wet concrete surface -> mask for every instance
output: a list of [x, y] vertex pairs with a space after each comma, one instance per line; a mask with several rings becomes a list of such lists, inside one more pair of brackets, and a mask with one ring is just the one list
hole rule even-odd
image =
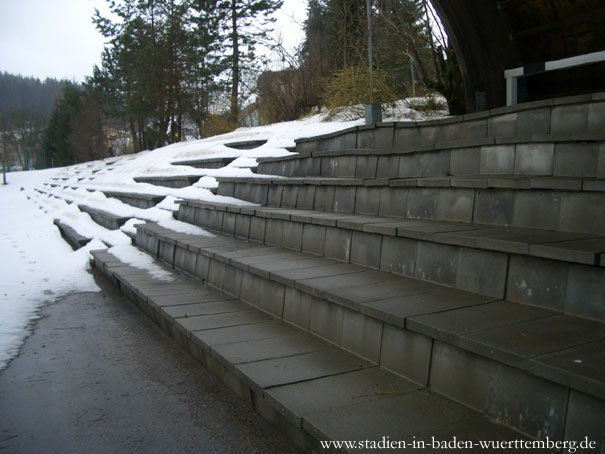
[[0, 375], [0, 453], [9, 453], [298, 453], [291, 443], [249, 408], [133, 307], [106, 282], [98, 278], [102, 292], [73, 294], [44, 307], [33, 333], [27, 340], [21, 352]]

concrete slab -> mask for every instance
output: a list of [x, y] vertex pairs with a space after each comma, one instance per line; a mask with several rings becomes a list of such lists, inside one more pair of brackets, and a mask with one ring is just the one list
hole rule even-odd
[[250, 309], [250, 306], [236, 299], [227, 299], [222, 301], [203, 303], [198, 303], [182, 305], [168, 306], [162, 308], [162, 312], [173, 318], [183, 318], [202, 315], [218, 314], [223, 313], [236, 312]]
[[527, 305], [514, 303], [507, 301], [495, 301], [429, 314], [414, 316], [407, 319], [407, 328], [434, 338], [456, 344], [460, 336], [480, 331], [485, 331], [504, 326], [552, 316], [554, 312], [544, 309]]
[[530, 361], [528, 369], [532, 372], [561, 383], [565, 383], [574, 388], [605, 400], [605, 341], [602, 340], [581, 345], [553, 353], [538, 356]]
[[212, 329], [201, 331], [196, 331], [191, 333], [191, 338], [206, 349], [210, 347], [237, 342], [248, 341], [263, 339], [276, 338], [299, 334], [299, 330], [287, 324], [280, 320], [272, 320], [258, 323], [233, 326]]
[[455, 287], [462, 290], [503, 299], [505, 291], [508, 266], [508, 254], [498, 252], [481, 250], [466, 248], [460, 248], [458, 257], [457, 272]]
[[324, 299], [316, 298], [312, 303], [309, 313], [309, 332], [321, 337], [336, 345], [340, 345], [342, 340], [343, 324], [344, 318], [347, 310], [339, 305], [328, 302]]
[[591, 239], [583, 239], [571, 241], [565, 241], [533, 245], [530, 248], [530, 254], [535, 256], [557, 260], [566, 261], [590, 265], [598, 265], [601, 253], [605, 253], [605, 238], [593, 238]]
[[523, 136], [535, 134], [546, 134], [550, 133], [550, 108], [544, 108], [540, 109], [532, 109], [525, 111], [518, 112], [517, 133], [518, 136]]
[[[375, 400], [385, 396], [402, 395], [417, 390], [420, 386], [377, 367], [371, 367], [362, 370], [340, 374], [273, 388], [265, 391], [265, 398], [277, 407], [290, 418], [298, 422], [307, 415], [319, 411], [328, 411], [335, 408], [344, 407], [369, 400]], [[309, 399], [309, 396], [318, 396], [314, 399]]]
[[241, 269], [231, 266], [225, 266], [224, 276], [222, 290], [228, 294], [237, 297], [241, 297], [241, 290], [243, 279], [244, 273]]
[[411, 277], [415, 276], [415, 271], [418, 243], [417, 241], [405, 238], [394, 238], [386, 236], [383, 239], [381, 255], [380, 269], [388, 272]]
[[494, 300], [494, 298], [482, 296], [454, 289], [444, 289], [434, 286], [426, 291], [419, 290], [417, 294], [397, 297], [375, 301], [363, 304], [361, 308], [362, 313], [366, 313], [401, 327], [406, 326], [412, 330], [412, 326], [420, 332], [423, 332], [415, 325], [411, 325], [409, 317], [425, 314], [430, 314], [465, 307], [483, 304]]
[[350, 219], [356, 215], [348, 213], [344, 213], [340, 214], [331, 212], [326, 213], [324, 212], [316, 212], [311, 213], [303, 222], [309, 222], [313, 224], [318, 225], [330, 227], [336, 227], [338, 222], [341, 220], [346, 220]]
[[302, 243], [302, 251], [312, 254], [317, 255], [323, 255], [325, 242], [326, 228], [327, 227], [305, 224], [303, 228]]
[[594, 192], [584, 192], [580, 193], [566, 192], [562, 192], [560, 195], [561, 202], [560, 207], [560, 216], [558, 224], [560, 230], [572, 231], [596, 234], [596, 235], [605, 236], [605, 225], [602, 221], [605, 217], [605, 199], [602, 193]]
[[352, 232], [344, 229], [328, 228], [326, 232], [325, 250], [324, 253], [325, 256], [333, 259], [345, 262], [349, 262], [350, 258]]
[[206, 303], [226, 300], [230, 298], [221, 292], [211, 289], [206, 289], [195, 292], [183, 294], [164, 296], [154, 296], [149, 298], [149, 302], [157, 307], [177, 306], [200, 303]]
[[418, 220], [416, 221], [410, 221], [409, 224], [400, 226], [397, 231], [397, 235], [401, 237], [423, 240], [433, 240], [435, 234], [440, 233], [456, 232], [474, 230], [485, 228], [484, 226], [478, 226], [475, 224], [443, 221], [427, 220]]
[[257, 310], [245, 310], [236, 312], [210, 315], [205, 315], [176, 319], [176, 323], [185, 330], [189, 332], [241, 325], [265, 322], [271, 320], [271, 316]]
[[427, 242], [423, 242], [418, 245], [418, 252], [416, 264], [415, 277], [419, 279], [438, 283], [454, 287], [456, 282], [458, 264], [459, 248], [453, 246], [441, 245]]
[[378, 399], [368, 399], [352, 405], [311, 413], [303, 419], [303, 427], [320, 440], [381, 440], [384, 436], [393, 439], [398, 439], [408, 436], [420, 434], [426, 434], [430, 438], [429, 434], [437, 427], [441, 427], [478, 416], [475, 412], [462, 405], [446, 399], [428, 391], [417, 391], [401, 395], [383, 396]]
[[430, 382], [435, 390], [475, 409], [502, 424], [518, 428], [525, 433], [537, 438], [548, 436], [554, 439], [562, 437], [569, 389], [512, 367], [505, 367], [492, 360], [466, 351], [446, 343], [434, 341]]
[[474, 222], [485, 224], [510, 225], [512, 223], [515, 206], [515, 191], [486, 189], [477, 191], [475, 197]]
[[475, 230], [441, 233], [435, 234], [435, 240], [443, 243], [463, 246], [468, 247], [472, 247], [519, 254], [528, 254], [532, 244], [548, 243], [552, 242], [567, 241], [586, 238], [588, 235], [574, 233], [532, 229], [509, 227], [489, 227]]
[[318, 266], [307, 268], [272, 272], [272, 278], [286, 285], [292, 286], [296, 282], [309, 280], [320, 277], [331, 277], [354, 273], [358, 273], [363, 270], [363, 268], [348, 264], [339, 264], [335, 262], [333, 265]]
[[336, 187], [334, 191], [333, 211], [341, 213], [353, 213], [355, 206], [355, 196], [357, 188], [355, 187]]
[[311, 256], [307, 256], [306, 258], [294, 258], [290, 260], [278, 259], [264, 262], [256, 263], [252, 265], [256, 273], [265, 277], [268, 278], [275, 272], [309, 268], [320, 266], [333, 265], [330, 261], [325, 259]]
[[578, 177], [596, 177], [597, 173], [599, 152], [599, 143], [562, 143], [555, 145], [554, 166], [553, 175], [557, 176]]
[[605, 413], [605, 401], [582, 393], [571, 390], [569, 398], [569, 401], [565, 431], [565, 439], [570, 440], [581, 440], [586, 437], [590, 440], [597, 441], [597, 446], [605, 447], [605, 433], [603, 430], [602, 418]]
[[284, 251], [278, 247], [270, 247], [253, 243], [244, 243], [240, 249], [233, 250], [220, 253], [222, 256], [229, 259], [236, 259], [245, 257], [262, 256], [270, 255], [276, 253]]
[[168, 283], [160, 284], [155, 282], [140, 282], [137, 286], [137, 292], [145, 297], [150, 298], [157, 296], [176, 295], [190, 294], [203, 289], [200, 283], [199, 285], [180, 283]]
[[352, 236], [350, 257], [351, 263], [371, 268], [378, 269], [380, 266], [380, 257], [382, 241], [382, 236], [380, 235], [354, 231]]
[[339, 295], [353, 302], [365, 304], [372, 301], [388, 299], [398, 297], [402, 297], [432, 290], [435, 288], [430, 284], [407, 278], [395, 278], [391, 275], [385, 274], [385, 280], [358, 285], [353, 284], [348, 281], [343, 282], [341, 286], [331, 289], [331, 291], [338, 291]]
[[559, 224], [559, 217], [561, 212], [562, 198], [560, 194], [554, 191], [537, 191], [518, 191], [516, 195], [512, 223], [515, 226], [552, 230], [579, 231], [572, 228], [565, 228]]
[[428, 386], [428, 382], [431, 358], [432, 346], [432, 338], [396, 327], [389, 324], [384, 324], [381, 346], [380, 357], [380, 365], [422, 386]]
[[603, 296], [605, 293], [605, 269], [601, 267], [572, 264], [570, 264], [568, 268], [565, 299], [565, 312], [598, 320], [605, 323], [605, 306], [603, 303]]
[[480, 173], [480, 159], [481, 157], [479, 149], [469, 148], [453, 149], [450, 154], [450, 174], [455, 176], [462, 175], [476, 175]]
[[[537, 258], [512, 255], [509, 264], [509, 273], [507, 287], [507, 298], [512, 301], [537, 305], [557, 310], [563, 311], [565, 306], [567, 286], [569, 265], [565, 263]], [[581, 285], [577, 294], [581, 299], [584, 292]]]
[[366, 285], [388, 281], [396, 281], [398, 278], [379, 271], [372, 271], [353, 265], [341, 265], [346, 268], [349, 272], [336, 275], [324, 275], [313, 278], [296, 280], [295, 287], [300, 290], [323, 297], [330, 297], [332, 301], [337, 300], [346, 304], [351, 301], [348, 297], [344, 297], [338, 292], [347, 287]]
[[283, 319], [288, 322], [303, 329], [303, 330], [308, 331], [310, 327], [311, 313], [311, 308], [317, 303], [317, 299], [309, 295], [292, 288], [286, 286], [284, 301]]
[[584, 343], [605, 339], [605, 325], [598, 322], [565, 315], [555, 315], [553, 316], [464, 335], [460, 339], [460, 345], [474, 352], [486, 355], [510, 365], [525, 367], [529, 358], [573, 347]]
[[[283, 308], [285, 293], [285, 287], [283, 284], [267, 279], [261, 279], [260, 292], [260, 301], [258, 301], [257, 306], [266, 311], [277, 316], [278, 318], [282, 318], [283, 314]], [[242, 293], [242, 298], [246, 300], [246, 295]]]
[[344, 314], [342, 338], [341, 339], [340, 346], [351, 352], [376, 364], [380, 363], [380, 358], [383, 335], [383, 323], [354, 311], [346, 310]]
[[282, 385], [333, 375], [345, 373], [370, 367], [370, 363], [342, 350], [333, 349], [280, 358], [271, 359], [238, 365], [236, 369], [246, 378], [249, 383], [255, 387], [263, 389], [270, 387]]
[[[440, 454], [448, 450], [457, 451], [455, 450], [470, 449], [470, 445], [466, 448], [466, 443], [472, 443], [474, 451], [481, 446], [481, 443], [487, 440], [499, 442], [504, 442], [503, 446], [512, 441], [513, 448], [516, 442], [520, 446], [519, 441], [524, 440], [531, 442], [532, 438], [515, 431], [510, 428], [481, 416], [460, 421], [444, 426], [438, 427], [425, 434], [419, 434], [408, 437], [404, 437], [402, 441], [406, 442], [407, 449], [421, 449], [422, 454]], [[435, 443], [433, 446], [433, 439]]]
[[278, 251], [265, 254], [245, 257], [232, 258], [230, 262], [233, 265], [246, 270], [250, 267], [254, 267], [261, 264], [270, 262], [303, 259], [303, 260], [309, 256], [295, 251], [290, 251], [283, 249], [279, 249]]
[[357, 187], [354, 212], [365, 215], [378, 215], [380, 196], [380, 188], [370, 187]]
[[337, 226], [341, 228], [345, 228], [351, 230], [359, 231], [363, 231], [366, 227], [372, 224], [389, 223], [395, 220], [391, 218], [382, 218], [370, 216], [361, 216], [352, 216], [346, 219], [342, 219], [337, 221]]
[[302, 247], [302, 240], [303, 224], [295, 222], [284, 222], [283, 231], [282, 243], [282, 247], [298, 251], [300, 251]]
[[302, 333], [274, 338], [254, 340], [218, 345], [213, 348], [213, 355], [230, 365], [235, 364], [241, 364], [270, 359], [279, 358], [326, 350], [335, 348], [331, 344], [311, 335]]

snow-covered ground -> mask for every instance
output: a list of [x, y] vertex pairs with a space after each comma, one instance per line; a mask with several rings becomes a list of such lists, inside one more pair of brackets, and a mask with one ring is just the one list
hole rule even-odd
[[[0, 185], [0, 326], [0, 371], [16, 355], [42, 304], [73, 291], [93, 291], [97, 288], [88, 270], [90, 250], [111, 247], [110, 251], [124, 261], [147, 270], [157, 279], [171, 279], [170, 275], [153, 265], [149, 257], [132, 246], [128, 232], [134, 232], [136, 223], [151, 221], [180, 232], [211, 235], [201, 229], [175, 220], [172, 213], [176, 208], [175, 199], [191, 199], [248, 204], [238, 200], [215, 195], [209, 190], [217, 186], [215, 176], [254, 176], [249, 168], [256, 163], [256, 158], [289, 155], [288, 147], [294, 147], [295, 139], [329, 133], [361, 124], [364, 120], [334, 121], [340, 118], [355, 118], [360, 110], [354, 108], [325, 122], [327, 114], [323, 113], [301, 120], [251, 128], [242, 128], [227, 134], [206, 139], [170, 145], [159, 149], [61, 168], [8, 174], [8, 185]], [[101, 209], [132, 219], [119, 230], [111, 231], [100, 226], [77, 208], [79, 204]], [[162, 203], [150, 209], [136, 208], [104, 195], [102, 191], [151, 194], [166, 196]], [[200, 179], [190, 187], [176, 189], [135, 182], [134, 177], [194, 175]], [[82, 235], [94, 239], [85, 247], [75, 252], [63, 241], [53, 222], [55, 218], [68, 225]], [[184, 165], [174, 165], [173, 162], [220, 157], [236, 157], [229, 165], [220, 169], [199, 169]], [[401, 104], [383, 113], [385, 121], [414, 121], [426, 119], [426, 115], [415, 111]], [[239, 150], [226, 146], [232, 142], [266, 140], [266, 144], [251, 150]], [[438, 112], [427, 118], [443, 117], [446, 112]]]

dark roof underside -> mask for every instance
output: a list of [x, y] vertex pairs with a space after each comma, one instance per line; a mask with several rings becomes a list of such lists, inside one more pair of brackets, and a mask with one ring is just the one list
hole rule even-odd
[[[605, 1], [601, 0], [431, 0], [441, 18], [458, 56], [465, 87], [467, 111], [488, 109], [505, 105], [506, 90], [503, 70], [605, 50]], [[605, 90], [605, 64], [594, 64], [572, 69], [548, 72], [527, 77], [524, 83], [526, 87], [521, 101], [525, 101]]]

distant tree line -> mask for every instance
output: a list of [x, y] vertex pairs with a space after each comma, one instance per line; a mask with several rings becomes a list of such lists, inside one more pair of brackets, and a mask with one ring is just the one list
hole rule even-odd
[[57, 100], [61, 97], [63, 89], [69, 82], [49, 78], [43, 81], [36, 78], [14, 75], [4, 72], [0, 72], [0, 146], [2, 153], [3, 167], [24, 169], [37, 168], [42, 168], [50, 165], [50, 160], [46, 163], [42, 142], [43, 133], [49, 117]]

